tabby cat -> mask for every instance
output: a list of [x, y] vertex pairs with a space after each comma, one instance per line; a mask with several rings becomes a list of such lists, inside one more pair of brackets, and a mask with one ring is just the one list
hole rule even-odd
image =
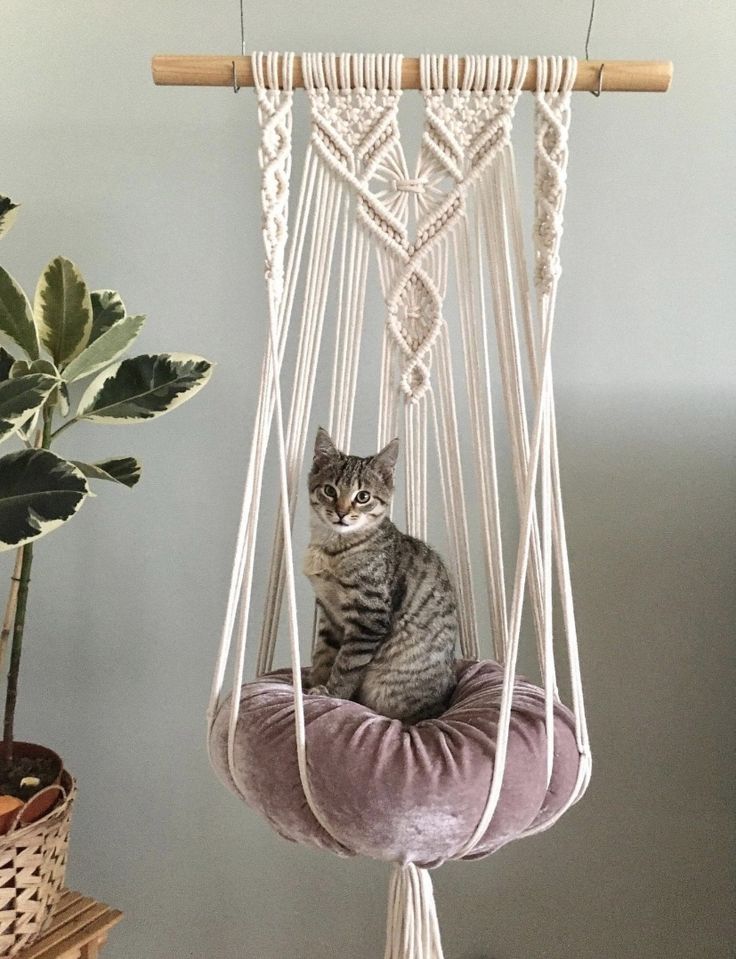
[[424, 542], [400, 532], [386, 513], [394, 491], [394, 472], [398, 454], [397, 438], [376, 455], [364, 458], [339, 452], [324, 429], [318, 431], [308, 485], [312, 513], [311, 534], [304, 570], [314, 587], [319, 611], [319, 629], [309, 682], [312, 691], [358, 702], [381, 714], [409, 723], [441, 714], [455, 685], [454, 654], [458, 631], [455, 595], [446, 569], [439, 555]]

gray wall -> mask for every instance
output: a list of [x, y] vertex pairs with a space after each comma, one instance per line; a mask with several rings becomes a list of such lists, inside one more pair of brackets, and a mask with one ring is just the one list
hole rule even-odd
[[[57, 746], [80, 781], [70, 872], [70, 883], [127, 911], [106, 952], [110, 959], [271, 959], [341, 955], [362, 959], [381, 955], [387, 870], [374, 862], [348, 862], [286, 844], [213, 780], [204, 752], [204, 711], [223, 608], [263, 330], [254, 100], [248, 92], [153, 88], [148, 65], [153, 52], [228, 52], [239, 48], [236, 0], [107, 3], [4, 0], [2, 7], [0, 191], [23, 201], [22, 218], [2, 248], [2, 263], [31, 289], [45, 261], [60, 251], [80, 264], [92, 285], [120, 288], [131, 309], [149, 314], [143, 348], [198, 351], [220, 362], [207, 391], [170, 418], [139, 428], [82, 429], [63, 448], [78, 455], [137, 453], [146, 465], [145, 479], [134, 493], [105, 488], [67, 528], [38, 546], [19, 722], [21, 734]], [[733, 955], [732, 753], [734, 498], [733, 310], [734, 261], [732, 170], [736, 144], [729, 91], [735, 22], [733, 3], [601, 3], [591, 52], [621, 58], [672, 57], [677, 67], [670, 96], [577, 96], [556, 357], [563, 470], [595, 762], [590, 794], [553, 830], [481, 863], [446, 866], [435, 877], [447, 954], [454, 959], [718, 959]], [[247, 5], [248, 44], [258, 48], [581, 53], [588, 3], [455, 2], [354, 3], [279, 1]]]

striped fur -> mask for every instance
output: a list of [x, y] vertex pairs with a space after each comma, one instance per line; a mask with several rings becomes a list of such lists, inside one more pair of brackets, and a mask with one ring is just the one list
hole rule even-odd
[[410, 723], [438, 715], [445, 707], [455, 683], [454, 662], [458, 629], [455, 594], [441, 557], [425, 543], [400, 532], [386, 513], [393, 493], [398, 439], [374, 456], [363, 458], [340, 453], [323, 429], [319, 430], [308, 484], [312, 514], [312, 532], [304, 569], [314, 587], [319, 611], [319, 630], [309, 683], [313, 691], [359, 702], [381, 714]]

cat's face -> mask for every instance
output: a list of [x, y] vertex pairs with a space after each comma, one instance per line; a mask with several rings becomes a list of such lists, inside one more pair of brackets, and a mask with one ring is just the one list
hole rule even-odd
[[339, 535], [348, 534], [380, 523], [388, 508], [394, 491], [394, 471], [398, 453], [398, 439], [394, 440], [378, 454], [365, 458], [344, 454], [335, 447], [325, 430], [321, 429], [317, 433], [313, 462], [308, 481], [311, 508], [315, 517], [328, 530]]

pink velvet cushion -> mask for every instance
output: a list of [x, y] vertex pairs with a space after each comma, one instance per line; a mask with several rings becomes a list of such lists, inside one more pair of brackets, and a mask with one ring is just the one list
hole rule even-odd
[[[267, 818], [279, 834], [291, 840], [315, 844], [343, 854], [359, 854], [382, 860], [434, 865], [456, 857], [475, 828], [484, 807], [493, 771], [503, 669], [492, 661], [458, 663], [458, 684], [448, 709], [441, 717], [406, 727], [353, 702], [321, 696], [304, 696], [309, 780], [314, 800], [335, 839], [320, 826], [307, 804], [299, 778], [295, 740], [293, 696], [289, 671], [280, 671], [243, 686], [234, 753], [235, 771], [244, 788], [241, 794], [229, 772], [227, 758], [229, 700], [222, 705], [213, 725], [211, 745], [215, 768], [226, 785]], [[494, 817], [472, 857], [491, 853], [529, 828], [549, 822], [571, 796], [578, 772], [579, 759], [572, 714], [562, 705], [555, 706], [554, 770], [549, 786], [546, 781], [546, 741], [543, 691], [522, 679], [516, 679], [506, 767], [501, 795]]]

